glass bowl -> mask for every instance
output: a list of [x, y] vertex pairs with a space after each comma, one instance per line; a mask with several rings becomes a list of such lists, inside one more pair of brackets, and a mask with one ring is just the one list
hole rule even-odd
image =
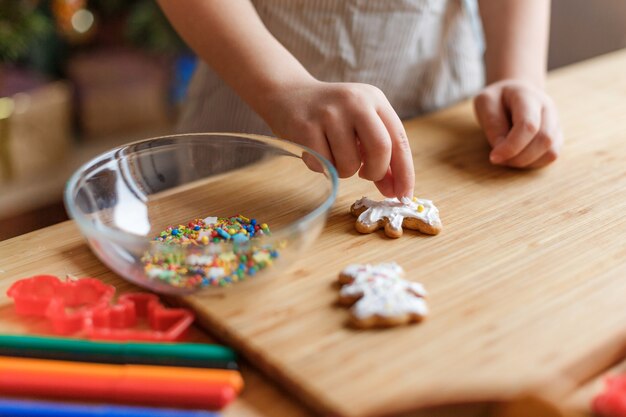
[[65, 205], [70, 217], [74, 219], [97, 257], [111, 269], [129, 281], [157, 292], [173, 294], [188, 294], [209, 288], [245, 285], [243, 281], [260, 279], [267, 274], [278, 274], [298, 257], [320, 234], [336, 195], [338, 183], [336, 171], [328, 161], [310, 149], [280, 139], [248, 134], [207, 133], [166, 136], [139, 141], [113, 149], [91, 160], [72, 175], [65, 189]]

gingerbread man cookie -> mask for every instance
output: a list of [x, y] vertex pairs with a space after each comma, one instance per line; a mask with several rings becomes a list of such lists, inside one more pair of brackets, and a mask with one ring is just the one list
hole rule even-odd
[[439, 212], [431, 200], [403, 197], [400, 201], [396, 198], [388, 198], [381, 201], [376, 201], [363, 197], [355, 202], [351, 207], [351, 213], [358, 217], [355, 226], [360, 233], [371, 233], [383, 227], [386, 235], [391, 238], [397, 238], [403, 235], [403, 227], [408, 229], [417, 230], [424, 234], [434, 235], [438, 234], [442, 228]]
[[358, 328], [388, 327], [421, 321], [428, 313], [428, 308], [424, 299], [426, 292], [421, 284], [403, 280], [404, 270], [397, 263], [383, 263], [378, 265], [362, 264], [353, 264], [346, 267], [339, 275], [339, 283], [343, 285], [340, 291], [339, 302], [344, 305], [351, 305], [351, 324]]

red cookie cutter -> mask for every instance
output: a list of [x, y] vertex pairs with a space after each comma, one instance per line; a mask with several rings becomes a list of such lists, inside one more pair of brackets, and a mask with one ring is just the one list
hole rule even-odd
[[[162, 305], [156, 295], [148, 293], [128, 293], [120, 296], [116, 305], [108, 306], [94, 311], [91, 322], [86, 324], [83, 330], [90, 339], [121, 340], [150, 341], [175, 341], [181, 338], [194, 320], [194, 316], [189, 310], [181, 308], [169, 309]], [[136, 329], [139, 316], [146, 319], [149, 329], [144, 330]]]
[[592, 400], [592, 409], [595, 415], [606, 417], [626, 417], [626, 375], [625, 375], [607, 377], [604, 382], [605, 384], [603, 391]]
[[[115, 293], [115, 288], [93, 278], [86, 278], [62, 281], [57, 277], [49, 275], [38, 275], [15, 282], [7, 291], [7, 295], [14, 299], [16, 313], [23, 315], [45, 317], [51, 324], [55, 334], [66, 335], [80, 332], [90, 339], [113, 340], [161, 341], [174, 341], [181, 338], [194, 320], [193, 313], [185, 308], [169, 309], [162, 305], [156, 295], [147, 293], [129, 293], [119, 296], [117, 304], [112, 305], [111, 301]], [[139, 323], [138, 318], [145, 318], [149, 329], [136, 328]]]
[[115, 293], [115, 288], [93, 278], [85, 278], [78, 280], [71, 280], [61, 281], [58, 277], [50, 275], [39, 275], [17, 281], [7, 290], [7, 295], [14, 299], [16, 312], [22, 315], [42, 317], [46, 318], [51, 322], [54, 332], [58, 334], [70, 334], [80, 331], [83, 326], [84, 319], [92, 313], [95, 308], [107, 306], [111, 301]]

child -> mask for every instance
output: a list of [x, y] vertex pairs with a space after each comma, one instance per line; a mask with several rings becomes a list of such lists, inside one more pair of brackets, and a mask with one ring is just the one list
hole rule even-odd
[[[174, 0], [160, 0], [161, 7], [182, 36], [206, 64], [198, 69], [191, 86], [187, 104], [182, 116], [182, 128], [187, 131], [238, 131], [274, 134], [312, 148], [331, 161], [341, 177], [349, 177], [358, 172], [360, 177], [373, 181], [384, 196], [413, 196], [414, 171], [410, 147], [401, 120], [451, 103], [478, 92], [475, 102], [476, 115], [492, 148], [489, 159], [492, 163], [521, 168], [539, 168], [555, 160], [563, 142], [555, 106], [543, 90], [545, 75], [550, 1], [545, 0], [188, 0], [182, 3]], [[485, 72], [487, 85], [483, 88]]]

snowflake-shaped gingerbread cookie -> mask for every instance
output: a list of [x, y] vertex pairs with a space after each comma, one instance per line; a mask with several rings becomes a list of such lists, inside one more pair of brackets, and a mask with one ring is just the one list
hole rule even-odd
[[381, 201], [377, 201], [364, 197], [355, 202], [351, 207], [351, 213], [358, 217], [355, 226], [357, 231], [364, 233], [371, 233], [383, 227], [385, 233], [388, 237], [395, 238], [402, 236], [404, 228], [416, 230], [426, 234], [433, 235], [440, 233], [442, 226], [438, 210], [431, 200], [404, 197], [400, 201], [396, 198], [388, 198]]
[[404, 280], [404, 270], [397, 263], [383, 263], [378, 265], [362, 264], [353, 264], [346, 267], [339, 275], [339, 282], [342, 286], [339, 297], [339, 302], [344, 305], [351, 305], [351, 324], [358, 328], [387, 327], [421, 321], [428, 313], [428, 308], [424, 299], [426, 292], [421, 284]]

